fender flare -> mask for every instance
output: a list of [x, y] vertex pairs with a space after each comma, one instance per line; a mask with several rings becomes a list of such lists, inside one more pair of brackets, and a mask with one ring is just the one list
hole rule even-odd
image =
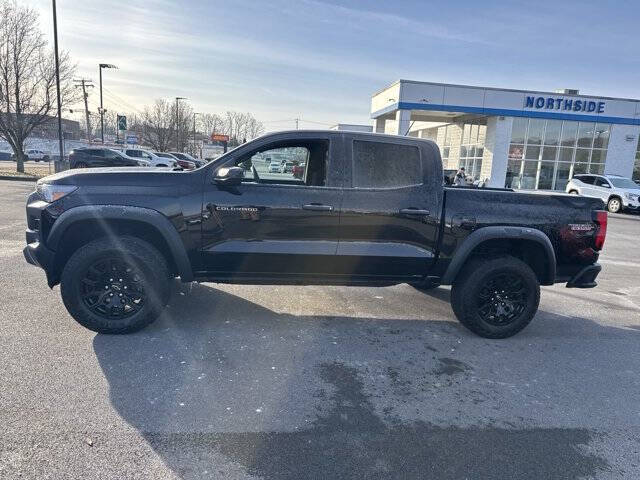
[[134, 220], [151, 225], [160, 232], [168, 246], [182, 281], [187, 282], [193, 281], [194, 277], [192, 268], [185, 248], [181, 238], [175, 227], [166, 216], [155, 210], [141, 207], [120, 205], [87, 205], [72, 208], [61, 214], [54, 223], [47, 238], [47, 244], [50, 249], [57, 251], [62, 237], [69, 227], [76, 222], [89, 219], [94, 220]]
[[543, 248], [548, 264], [547, 275], [540, 284], [546, 285], [550, 285], [554, 283], [556, 272], [556, 258], [554, 250], [550, 240], [547, 235], [538, 229], [526, 227], [500, 226], [489, 226], [480, 228], [469, 235], [455, 253], [442, 279], [441, 284], [446, 285], [452, 284], [461, 269], [470, 255], [474, 248], [484, 241], [495, 239], [520, 240], [527, 240], [536, 242]]

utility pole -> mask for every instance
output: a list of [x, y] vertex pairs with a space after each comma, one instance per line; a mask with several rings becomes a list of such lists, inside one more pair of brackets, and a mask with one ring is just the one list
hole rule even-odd
[[177, 97], [175, 98], [176, 102], [176, 151], [180, 151], [179, 146], [179, 101], [182, 100], [186, 100], [186, 97]]
[[103, 107], [103, 103], [102, 80], [102, 68], [112, 68], [117, 69], [116, 65], [101, 63], [99, 65], [99, 75], [100, 97], [100, 111], [99, 109], [101, 124], [101, 140], [104, 145], [104, 115], [105, 111]]
[[300, 129], [299, 128], [299, 118], [295, 118], [296, 130]]
[[75, 86], [76, 88], [81, 87], [83, 91], [83, 96], [84, 100], [86, 121], [87, 132], [87, 136], [90, 144], [92, 143], [91, 136], [91, 130], [89, 113], [88, 104], [88, 93], [86, 92], [86, 88], [93, 88], [94, 86], [91, 80], [84, 79], [74, 79]]
[[198, 113], [200, 112], [194, 112], [193, 115], [193, 147], [194, 155], [197, 156], [196, 141], [196, 115], [200, 114]]
[[59, 148], [59, 160], [57, 164], [57, 168], [53, 169], [58, 172], [62, 167], [64, 160], [63, 134], [62, 127], [62, 114], [61, 99], [60, 86], [59, 63], [58, 45], [57, 22], [57, 17], [56, 0], [52, 0], [53, 16], [54, 41], [55, 61], [56, 83], [57, 102], [58, 112], [58, 126]]

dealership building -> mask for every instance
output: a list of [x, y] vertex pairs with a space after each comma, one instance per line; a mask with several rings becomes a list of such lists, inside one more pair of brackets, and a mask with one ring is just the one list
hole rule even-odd
[[640, 179], [640, 100], [580, 95], [577, 90], [561, 90], [554, 92], [530, 91], [400, 80], [372, 95], [371, 107], [374, 132], [414, 136], [433, 140], [439, 145], [445, 168], [456, 169], [461, 166], [476, 180], [488, 180], [488, 186], [527, 189], [563, 190], [572, 175], [582, 173], [613, 174]]

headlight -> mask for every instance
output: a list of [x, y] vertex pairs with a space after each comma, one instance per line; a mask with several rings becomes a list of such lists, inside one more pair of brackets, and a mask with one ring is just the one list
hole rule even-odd
[[625, 197], [630, 200], [635, 201], [637, 201], [638, 200], [640, 196], [639, 194], [625, 193]]
[[49, 203], [53, 202], [75, 191], [79, 187], [71, 185], [59, 185], [43, 183], [37, 183], [36, 189], [41, 196]]

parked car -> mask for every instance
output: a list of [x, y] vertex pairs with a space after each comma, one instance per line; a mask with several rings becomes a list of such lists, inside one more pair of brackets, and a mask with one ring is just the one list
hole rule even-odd
[[12, 160], [13, 158], [13, 153], [11, 152], [0, 151], [0, 161], [5, 160]]
[[72, 150], [69, 155], [69, 160], [70, 168], [112, 167], [117, 166], [148, 166], [151, 164], [147, 161], [142, 159], [135, 159], [127, 156], [121, 152], [112, 149], [100, 147], [89, 147], [87, 148], [80, 148]]
[[566, 193], [575, 194], [599, 198], [606, 203], [608, 211], [612, 213], [616, 213], [625, 210], [639, 211], [640, 207], [640, 186], [631, 179], [615, 175], [604, 175], [580, 174], [573, 177], [568, 183], [566, 187]]
[[294, 177], [295, 178], [299, 179], [303, 179], [306, 166], [306, 162], [305, 164], [304, 162], [297, 165], [294, 165], [292, 169], [292, 173]]
[[275, 161], [271, 161], [268, 168], [268, 173], [282, 173], [282, 167], [280, 162]]
[[[170, 170], [112, 169], [79, 173], [73, 170], [42, 178], [27, 199], [26, 261], [44, 268], [50, 288], [59, 283], [64, 304], [74, 319], [91, 330], [104, 333], [125, 333], [139, 330], [155, 320], [169, 300], [172, 278], [227, 283], [357, 285], [385, 286], [407, 282], [420, 290], [450, 284], [452, 310], [465, 327], [485, 338], [506, 338], [525, 328], [537, 312], [541, 286], [562, 283], [568, 287], [593, 288], [601, 268], [597, 261], [606, 237], [607, 216], [602, 199], [553, 193], [543, 195], [500, 189], [443, 188], [443, 169], [437, 145], [427, 139], [341, 131], [295, 131], [269, 134], [242, 145], [199, 170], [183, 173]], [[240, 166], [259, 152], [287, 150], [294, 146], [308, 151], [305, 181], [290, 177], [261, 179], [256, 169], [249, 178]]]
[[[50, 155], [42, 150], [34, 149], [29, 149], [24, 151], [25, 157], [25, 161], [32, 160], [36, 162], [42, 161], [47, 162], [50, 160]], [[11, 158], [15, 161], [17, 161], [15, 154], [12, 154]]]
[[170, 152], [173, 156], [180, 160], [190, 162], [194, 164], [195, 168], [199, 168], [206, 163], [202, 161], [201, 161], [186, 153], [178, 152]]
[[148, 161], [152, 167], [170, 167], [174, 168], [178, 166], [177, 160], [175, 159], [157, 155], [153, 152], [141, 149], [127, 149], [123, 152], [128, 156], [136, 159], [140, 159]]
[[283, 171], [285, 173], [293, 173], [294, 163], [290, 161], [288, 161], [284, 164]]

